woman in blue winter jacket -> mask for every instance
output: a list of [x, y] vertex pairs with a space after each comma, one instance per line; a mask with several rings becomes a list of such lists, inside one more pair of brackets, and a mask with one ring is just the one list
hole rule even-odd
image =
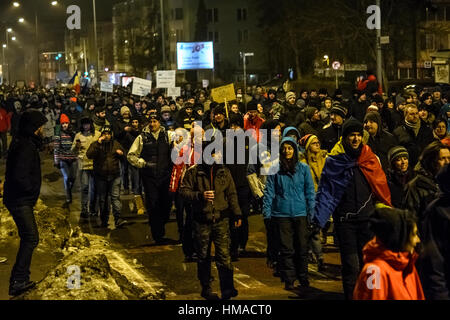
[[314, 184], [309, 166], [303, 163], [299, 162], [297, 142], [291, 138], [284, 138], [281, 143], [280, 152], [280, 161], [278, 173], [268, 177], [264, 194], [263, 207], [263, 214], [265, 219], [270, 218], [275, 225], [276, 233], [279, 238], [280, 244], [280, 252], [279, 259], [281, 278], [285, 282], [285, 290], [293, 290], [295, 281], [299, 280], [301, 287], [309, 287], [308, 274], [308, 238], [309, 232], [308, 225], [311, 220], [315, 205], [315, 193]]

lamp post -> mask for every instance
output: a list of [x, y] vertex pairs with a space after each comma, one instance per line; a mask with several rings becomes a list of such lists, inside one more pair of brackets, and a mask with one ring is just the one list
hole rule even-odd
[[97, 60], [96, 67], [96, 71], [97, 83], [101, 82], [99, 80], [100, 75], [99, 74], [99, 58], [98, 47], [97, 28], [96, 9], [96, 0], [93, 0], [93, 10], [94, 28], [94, 40], [95, 44], [96, 62]]
[[247, 76], [246, 61], [246, 57], [250, 57], [254, 56], [254, 53], [251, 53], [241, 52], [241, 55], [243, 59], [243, 63], [244, 79], [244, 104], [246, 109], [246, 105], [247, 87]]
[[4, 44], [2, 46], [2, 71], [3, 79], [2, 84], [5, 83], [5, 79], [6, 71], [4, 70], [5, 64], [6, 66], [5, 61], [5, 49], [7, 46], [8, 45]]
[[2, 47], [5, 49], [6, 47], [6, 54], [7, 66], [8, 70], [6, 74], [7, 74], [8, 85], [10, 81], [10, 71], [8, 55], [9, 51], [9, 32], [10, 34], [12, 32], [12, 28], [8, 28], [5, 30], [6, 38], [6, 46]]

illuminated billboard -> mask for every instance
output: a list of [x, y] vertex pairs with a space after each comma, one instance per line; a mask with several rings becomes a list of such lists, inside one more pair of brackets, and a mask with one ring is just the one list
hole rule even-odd
[[187, 70], [210, 69], [214, 69], [214, 57], [213, 42], [178, 42], [177, 45], [177, 62], [178, 70]]

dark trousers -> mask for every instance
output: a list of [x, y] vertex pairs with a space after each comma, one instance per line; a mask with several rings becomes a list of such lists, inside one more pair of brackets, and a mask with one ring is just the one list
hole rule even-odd
[[274, 225], [276, 233], [279, 238], [279, 272], [280, 270], [282, 280], [289, 283], [293, 283], [297, 278], [300, 282], [308, 280], [308, 241], [309, 235], [307, 217], [283, 218], [272, 217], [272, 221]]
[[271, 265], [276, 264], [277, 264], [278, 260], [279, 248], [279, 239], [276, 235], [275, 228], [275, 226], [272, 219], [264, 219], [264, 223], [266, 228], [267, 248], [267, 263]]
[[64, 185], [66, 196], [66, 201], [68, 202], [72, 202], [72, 190], [75, 183], [77, 172], [77, 165], [78, 165], [77, 161], [66, 161], [63, 160], [59, 163], [61, 163], [61, 172], [63, 176]]
[[180, 238], [182, 245], [183, 252], [186, 257], [190, 257], [194, 254], [193, 225], [193, 216], [192, 207], [190, 203], [185, 201], [179, 192], [176, 192], [174, 195], [175, 204], [176, 208], [176, 215], [178, 230]]
[[238, 201], [242, 212], [242, 226], [239, 228], [235, 228], [233, 219], [230, 220], [231, 246], [231, 255], [237, 255], [239, 247], [244, 250], [248, 241], [249, 229], [248, 218], [250, 214], [250, 209], [251, 191], [248, 185], [246, 186], [237, 188]]
[[120, 186], [121, 182], [120, 177], [112, 178], [106, 178], [95, 176], [95, 180], [96, 188], [98, 194], [100, 211], [100, 216], [102, 223], [107, 224], [109, 220], [110, 210], [109, 203], [109, 199], [112, 206], [113, 215], [116, 222], [121, 216], [121, 212], [122, 206], [120, 198]]
[[153, 239], [156, 241], [162, 240], [165, 235], [165, 225], [169, 218], [172, 201], [169, 192], [170, 176], [158, 179], [151, 177], [142, 176], [142, 179], [144, 188], [146, 209], [149, 216], [149, 222]]
[[132, 193], [135, 195], [142, 195], [142, 185], [139, 168], [137, 168], [129, 164], [129, 169], [131, 177], [131, 183]]
[[120, 160], [120, 166], [122, 185], [124, 189], [125, 190], [129, 190], [130, 178], [129, 174], [130, 172], [129, 167], [131, 166], [126, 158]]
[[1, 149], [1, 153], [0, 157], [8, 155], [7, 154], [8, 149], [7, 140], [7, 132], [0, 132], [0, 140], [2, 145]]
[[368, 221], [356, 222], [358, 221], [348, 222], [350, 221], [340, 222], [335, 220], [335, 229], [339, 244], [342, 267], [342, 278], [345, 298], [348, 300], [352, 300], [355, 284], [364, 265], [363, 258], [362, 249], [373, 237], [373, 235], [369, 228]]
[[89, 213], [93, 214], [98, 212], [96, 203], [97, 201], [95, 186], [94, 179], [94, 175], [93, 170], [81, 170], [80, 173], [81, 197], [81, 205], [82, 213]]
[[27, 282], [30, 278], [30, 268], [34, 249], [38, 246], [39, 240], [39, 234], [33, 211], [33, 206], [24, 206], [22, 207], [8, 208], [16, 224], [20, 238], [20, 245], [15, 264], [12, 270], [10, 281], [12, 284], [14, 281], [21, 282]]
[[228, 292], [234, 289], [233, 276], [233, 267], [231, 263], [231, 259], [229, 250], [230, 246], [229, 219], [227, 218], [213, 223], [201, 223], [194, 221], [194, 227], [195, 249], [198, 256], [198, 260], [197, 264], [198, 268], [198, 278], [203, 288], [210, 286], [211, 272], [211, 245], [214, 241], [215, 249], [215, 260], [219, 275], [221, 291], [223, 293]]

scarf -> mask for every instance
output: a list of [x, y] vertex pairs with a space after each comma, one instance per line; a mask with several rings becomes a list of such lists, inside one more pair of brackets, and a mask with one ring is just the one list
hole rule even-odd
[[405, 122], [406, 126], [413, 130], [415, 134], [416, 138], [418, 134], [421, 126], [421, 121], [419, 121], [415, 124], [409, 122], [405, 120]]

